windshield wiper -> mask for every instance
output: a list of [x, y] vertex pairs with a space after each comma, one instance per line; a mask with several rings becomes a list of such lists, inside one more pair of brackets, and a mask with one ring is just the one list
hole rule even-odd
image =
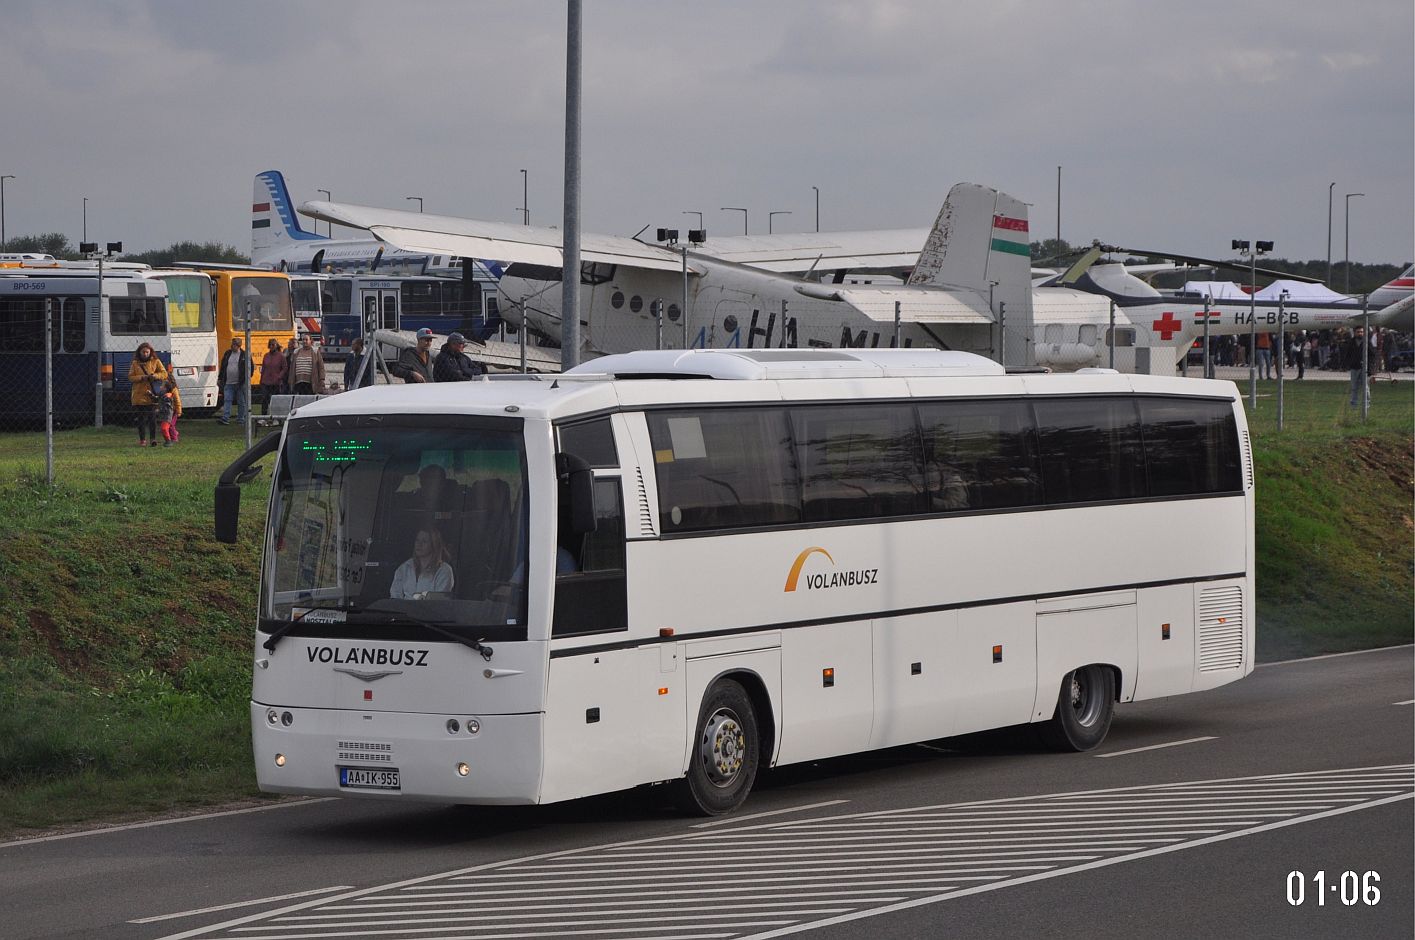
[[486, 645], [479, 639], [471, 639], [430, 621], [405, 613], [397, 613], [371, 610], [350, 604], [309, 608], [273, 630], [262, 646], [269, 651], [273, 652], [280, 639], [287, 635], [311, 615], [325, 611], [330, 611], [381, 618], [386, 623], [409, 622], [442, 635], [472, 649], [480, 654], [484, 660], [490, 661], [494, 653], [494, 649]]

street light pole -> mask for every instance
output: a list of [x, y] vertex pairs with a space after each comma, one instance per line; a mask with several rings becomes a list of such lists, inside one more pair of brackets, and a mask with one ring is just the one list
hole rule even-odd
[[773, 224], [774, 216], [780, 214], [792, 214], [791, 211], [785, 210], [778, 210], [774, 211], [769, 211], [769, 234], [773, 234]]
[[4, 221], [4, 180], [17, 178], [12, 174], [0, 175], [0, 250], [3, 250], [7, 243], [5, 234]]
[[1350, 291], [1349, 229], [1349, 217], [1350, 205], [1349, 200], [1353, 197], [1364, 197], [1365, 193], [1347, 193], [1345, 197], [1345, 220], [1344, 224], [1345, 250], [1344, 266], [1345, 272], [1344, 293], [1349, 295]]
[[[317, 189], [316, 191], [325, 195], [327, 201], [332, 201], [332, 194], [329, 190], [321, 189]], [[332, 222], [327, 222], [327, 233], [328, 237], [332, 238]]]
[[419, 204], [419, 213], [423, 213], [423, 198], [418, 196], [406, 196], [404, 200], [411, 201], [417, 201]]
[[684, 210], [681, 214], [692, 214], [697, 216], [698, 220], [698, 229], [703, 231], [703, 213], [695, 210]]
[[1327, 266], [1326, 285], [1330, 287], [1332, 275], [1331, 246], [1333, 206], [1333, 199], [1335, 180], [1329, 184], [1328, 215], [1327, 248]]
[[86, 219], [86, 213], [88, 197], [84, 196], [83, 201], [82, 230], [81, 242], [87, 242]]
[[743, 213], [744, 235], [748, 234], [747, 209], [738, 207], [720, 207], [720, 211], [740, 211]]
[[580, 350], [580, 278], [581, 274], [580, 235], [582, 33], [583, 0], [567, 0], [566, 120], [564, 172], [561, 355], [562, 372], [578, 365]]
[[529, 226], [528, 191], [528, 170], [523, 168], [520, 172], [523, 178], [523, 206], [521, 207], [523, 212], [523, 224]]
[[818, 234], [820, 230], [819, 209], [819, 200], [820, 194], [819, 187], [813, 185], [812, 188], [814, 190], [815, 200], [815, 230]]

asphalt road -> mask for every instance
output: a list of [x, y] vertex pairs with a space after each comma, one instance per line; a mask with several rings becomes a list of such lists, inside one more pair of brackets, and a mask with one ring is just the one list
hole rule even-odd
[[725, 821], [684, 819], [661, 807], [652, 789], [533, 809], [439, 808], [337, 800], [300, 802], [0, 845], [0, 936], [8, 938], [315, 937], [766, 937], [803, 933], [820, 937], [1037, 937], [1348, 936], [1409, 938], [1415, 920], [1412, 785], [1415, 660], [1407, 647], [1264, 666], [1244, 681], [1210, 692], [1120, 707], [1107, 743], [1089, 755], [1042, 753], [1025, 734], [1005, 732], [787, 768], [768, 774], [741, 813]]

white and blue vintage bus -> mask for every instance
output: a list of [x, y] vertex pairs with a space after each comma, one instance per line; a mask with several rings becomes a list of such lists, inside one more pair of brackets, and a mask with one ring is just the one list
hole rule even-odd
[[466, 803], [547, 803], [648, 784], [669, 783], [689, 810], [715, 815], [740, 806], [761, 769], [1010, 725], [1034, 725], [1044, 743], [1069, 751], [1101, 745], [1117, 704], [1216, 688], [1254, 668], [1253, 473], [1244, 413], [1233, 383], [1095, 371], [1065, 375], [1010, 374], [979, 356], [935, 350], [782, 350], [634, 352], [595, 360], [561, 376], [510, 377], [453, 385], [388, 385], [341, 394], [295, 410], [284, 428], [229, 467], [217, 489], [217, 537], [233, 541], [240, 480], [263, 454], [276, 452], [255, 643], [251, 714], [258, 781], [264, 791]]
[[165, 283], [131, 266], [104, 271], [101, 283], [96, 267], [79, 266], [60, 268], [0, 268], [0, 359], [6, 379], [7, 394], [0, 396], [0, 423], [19, 424], [42, 422], [45, 415], [45, 313], [52, 317], [51, 356], [56, 422], [69, 424], [92, 422], [100, 393], [104, 418], [124, 416], [131, 411], [129, 369], [138, 345], [149, 342], [164, 364], [171, 364]]

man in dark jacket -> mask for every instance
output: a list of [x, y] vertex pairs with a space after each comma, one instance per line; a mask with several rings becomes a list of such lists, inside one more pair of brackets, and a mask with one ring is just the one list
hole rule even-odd
[[1349, 404], [1354, 407], [1359, 405], [1358, 396], [1363, 396], [1364, 402], [1369, 402], [1370, 396], [1369, 385], [1363, 358], [1365, 347], [1365, 335], [1363, 326], [1356, 326], [1352, 336], [1342, 344], [1340, 355], [1341, 366], [1348, 371], [1350, 380], [1350, 395]]
[[[352, 342], [351, 353], [346, 360], [344, 368], [344, 386], [346, 390], [358, 387], [367, 387], [375, 384], [375, 364], [370, 357], [365, 354], [363, 338], [355, 337]], [[361, 369], [363, 374], [359, 375]]]
[[464, 350], [466, 341], [464, 336], [458, 332], [453, 332], [435, 358], [434, 363], [434, 379], [438, 382], [468, 381], [479, 377], [483, 371], [481, 365], [465, 355]]
[[244, 425], [249, 404], [250, 377], [249, 360], [243, 348], [243, 340], [238, 337], [233, 337], [230, 348], [224, 353], [218, 368], [218, 376], [221, 387], [223, 410], [216, 420], [224, 425], [229, 423], [233, 402], [237, 405], [238, 421]]
[[417, 330], [416, 338], [417, 342], [415, 347], [403, 349], [396, 364], [389, 370], [407, 383], [425, 383], [433, 381], [431, 346], [434, 336], [433, 330], [426, 328]]

